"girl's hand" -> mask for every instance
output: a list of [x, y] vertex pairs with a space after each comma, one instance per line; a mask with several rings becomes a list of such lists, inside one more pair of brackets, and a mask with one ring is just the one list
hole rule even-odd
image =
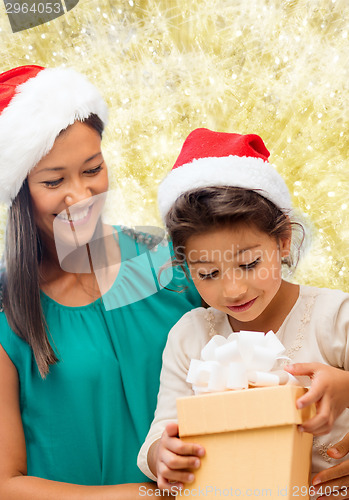
[[155, 465], [159, 488], [168, 490], [178, 494], [179, 489], [183, 488], [183, 483], [191, 483], [194, 479], [194, 474], [187, 469], [198, 469], [200, 466], [200, 457], [204, 456], [205, 452], [204, 448], [197, 444], [189, 443], [184, 442], [178, 438], [178, 425], [175, 423], [169, 423], [166, 427], [158, 444], [156, 458], [156, 465]]
[[[340, 500], [349, 499], [349, 459], [339, 464], [324, 470], [315, 475], [312, 481], [313, 484], [320, 495], [317, 499], [342, 499]], [[349, 451], [349, 433], [347, 433], [345, 437], [340, 441], [327, 450], [327, 454], [334, 459], [339, 459], [345, 456]], [[331, 495], [328, 494], [332, 491]]]
[[349, 405], [349, 372], [343, 370], [319, 363], [297, 363], [290, 366], [286, 366], [285, 370], [295, 376], [301, 376], [308, 375], [312, 381], [309, 391], [303, 396], [297, 400], [297, 408], [301, 409], [315, 402], [317, 412], [315, 416], [301, 425], [300, 429], [317, 435], [327, 434], [331, 430], [334, 423], [337, 418]]

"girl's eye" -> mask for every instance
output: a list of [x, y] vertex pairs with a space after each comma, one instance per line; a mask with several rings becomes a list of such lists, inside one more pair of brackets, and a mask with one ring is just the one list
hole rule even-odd
[[217, 277], [218, 273], [217, 269], [216, 271], [212, 271], [214, 272], [208, 274], [198, 273], [199, 279], [203, 280], [212, 278]]
[[254, 261], [248, 264], [240, 265], [240, 269], [241, 268], [248, 270], [253, 268], [256, 267], [258, 263], [259, 263], [261, 259], [259, 258]]
[[92, 175], [98, 173], [102, 168], [102, 164], [92, 169], [86, 170], [85, 173], [89, 175]]
[[43, 184], [47, 187], [52, 188], [56, 187], [61, 183], [63, 179], [61, 177], [60, 179], [49, 181], [43, 181]]

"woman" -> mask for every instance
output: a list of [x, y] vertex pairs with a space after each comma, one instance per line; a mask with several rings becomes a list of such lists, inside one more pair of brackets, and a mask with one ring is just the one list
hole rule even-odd
[[107, 169], [101, 151], [101, 136], [107, 117], [106, 106], [97, 90], [81, 75], [70, 69], [46, 69], [35, 66], [25, 66], [0, 74], [0, 199], [9, 205], [5, 250], [5, 266], [2, 276], [3, 310], [0, 314], [0, 497], [8, 499], [115, 499], [139, 498], [139, 482], [146, 480], [136, 465], [136, 455], [147, 431], [155, 407], [162, 353], [169, 328], [188, 310], [199, 305], [200, 299], [189, 281], [185, 293], [177, 294], [168, 290], [183, 284], [184, 275], [175, 269], [170, 284], [164, 288], [156, 280], [158, 263], [167, 259], [168, 247], [159, 245], [157, 251], [153, 239], [103, 224], [100, 215], [108, 185]]

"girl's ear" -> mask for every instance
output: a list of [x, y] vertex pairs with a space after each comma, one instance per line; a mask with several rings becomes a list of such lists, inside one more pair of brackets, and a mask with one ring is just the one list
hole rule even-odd
[[285, 258], [289, 256], [291, 248], [292, 229], [291, 224], [289, 217], [285, 214], [286, 217], [288, 221], [288, 230], [285, 236], [280, 238], [279, 241], [279, 247], [281, 255], [281, 258]]
[[291, 247], [291, 238], [289, 237], [283, 237], [285, 238], [280, 238], [279, 243], [279, 247], [281, 255], [281, 258], [285, 258], [289, 256]]

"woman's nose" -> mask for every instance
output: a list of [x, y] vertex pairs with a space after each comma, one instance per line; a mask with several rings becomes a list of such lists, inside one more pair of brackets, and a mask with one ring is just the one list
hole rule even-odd
[[72, 206], [86, 199], [91, 197], [92, 194], [90, 189], [87, 187], [82, 183], [76, 183], [68, 189], [66, 194], [65, 197], [65, 202], [68, 207]]

